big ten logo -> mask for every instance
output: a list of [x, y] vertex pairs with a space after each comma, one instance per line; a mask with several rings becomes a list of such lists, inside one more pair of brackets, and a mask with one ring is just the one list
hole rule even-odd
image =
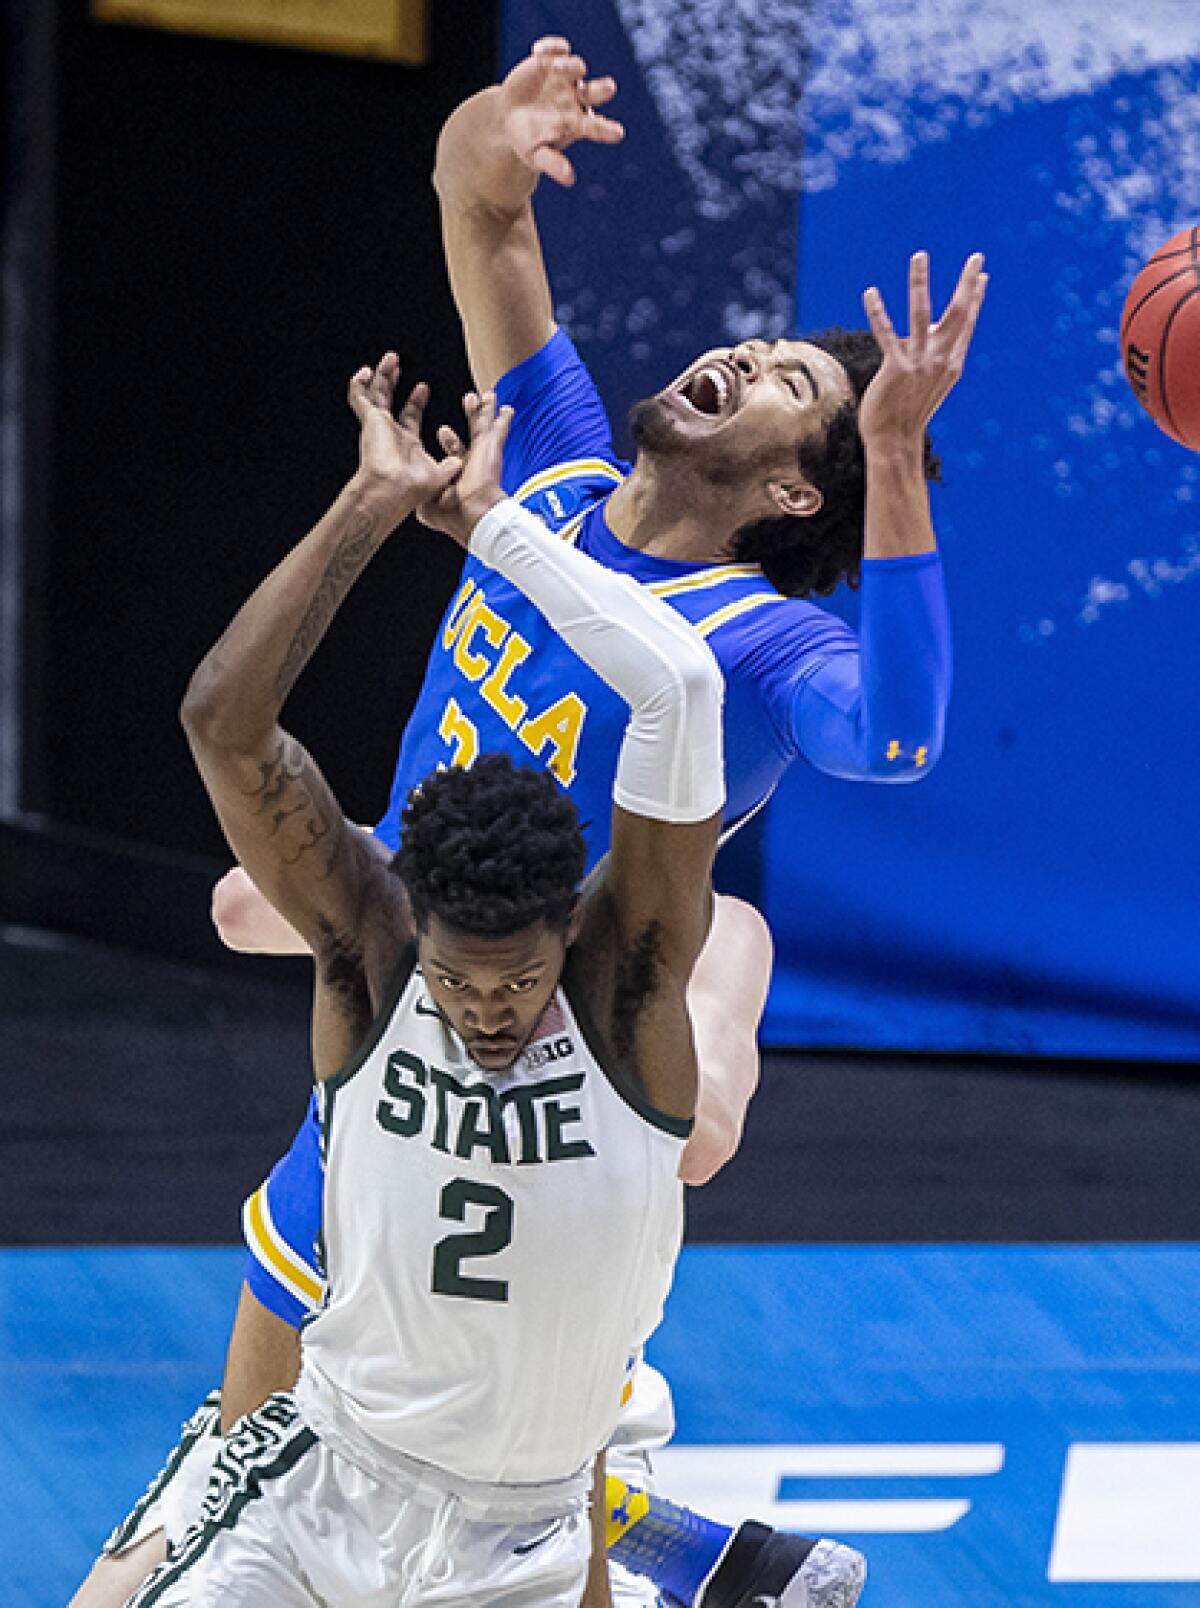
[[[442, 631], [442, 646], [463, 678], [478, 688], [479, 697], [534, 756], [541, 759], [564, 788], [571, 785], [577, 773], [577, 756], [587, 709], [577, 693], [568, 691], [537, 712], [519, 694], [520, 668], [533, 652], [532, 645], [490, 606], [477, 583], [468, 578], [453, 602]], [[478, 728], [456, 699], [449, 698], [439, 724], [439, 734], [451, 748], [451, 765], [469, 766], [479, 754]]]
[[533, 1044], [524, 1052], [523, 1059], [527, 1067], [531, 1070], [537, 1069], [554, 1061], [569, 1057], [573, 1052], [573, 1042], [568, 1036], [560, 1036], [552, 1040], [546, 1040]]

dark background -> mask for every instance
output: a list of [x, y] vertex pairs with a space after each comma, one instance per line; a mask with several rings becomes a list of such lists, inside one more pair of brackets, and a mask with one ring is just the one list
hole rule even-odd
[[[356, 433], [343, 397], [348, 374], [390, 344], [400, 351], [408, 373], [432, 381], [438, 416], [452, 415], [467, 378], [444, 270], [430, 177], [436, 133], [451, 107], [495, 75], [496, 9], [477, 0], [436, 0], [429, 67], [414, 68], [92, 23], [83, 0], [62, 0], [26, 22], [26, 68], [44, 30], [43, 77], [24, 104], [24, 133], [49, 148], [39, 220], [48, 249], [36, 264], [35, 292], [41, 299], [35, 366], [46, 421], [31, 487], [26, 809], [88, 831], [199, 854], [224, 852], [206, 799], [194, 775], [174, 713], [192, 668], [260, 577], [318, 517], [354, 464]], [[385, 801], [397, 739], [458, 561], [454, 548], [410, 526], [347, 604], [315, 673], [298, 688], [288, 716], [313, 744], [351, 815], [373, 820]]]

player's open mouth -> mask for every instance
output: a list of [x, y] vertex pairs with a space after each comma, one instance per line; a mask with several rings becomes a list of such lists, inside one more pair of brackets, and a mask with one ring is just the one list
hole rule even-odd
[[707, 363], [688, 377], [676, 394], [689, 409], [703, 416], [713, 418], [723, 417], [733, 411], [737, 400], [737, 391], [729, 370], [723, 364]]
[[518, 1042], [514, 1039], [478, 1039], [469, 1042], [467, 1048], [471, 1057], [481, 1065], [499, 1064], [508, 1065], [515, 1059], [519, 1048]]

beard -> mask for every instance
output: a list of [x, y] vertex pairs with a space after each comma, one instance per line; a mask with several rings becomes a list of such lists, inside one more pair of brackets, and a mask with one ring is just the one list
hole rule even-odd
[[628, 428], [638, 450], [659, 457], [679, 457], [687, 452], [687, 443], [681, 439], [675, 430], [671, 411], [659, 396], [639, 400], [633, 405], [628, 418]]
[[727, 439], [690, 436], [679, 427], [676, 411], [658, 395], [635, 403], [628, 417], [628, 428], [638, 451], [659, 464], [694, 476], [698, 488], [732, 486], [754, 476], [766, 465], [776, 463], [779, 449], [765, 446], [747, 448]]

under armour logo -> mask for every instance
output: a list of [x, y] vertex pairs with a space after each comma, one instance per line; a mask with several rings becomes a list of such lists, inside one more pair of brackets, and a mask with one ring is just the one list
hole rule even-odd
[[916, 769], [922, 768], [926, 765], [928, 758], [928, 750], [926, 746], [920, 746], [911, 754], [906, 751], [898, 740], [893, 739], [888, 744], [884, 755], [888, 761], [893, 763], [902, 760], [912, 763]]

